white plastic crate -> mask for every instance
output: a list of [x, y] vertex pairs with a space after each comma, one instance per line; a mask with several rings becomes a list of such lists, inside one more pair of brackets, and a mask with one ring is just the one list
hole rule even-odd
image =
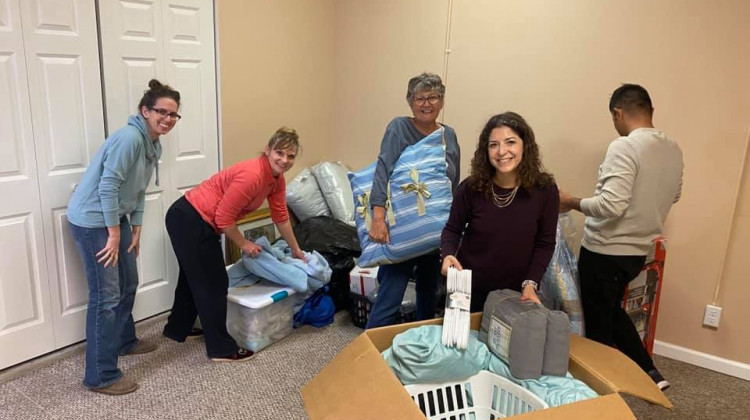
[[447, 420], [451, 419], [482, 420], [489, 420], [508, 417], [543, 409], [548, 408], [547, 404], [541, 399], [526, 389], [498, 375], [488, 371], [480, 371], [479, 373], [464, 380], [456, 382], [437, 384], [425, 384], [405, 385], [406, 389], [420, 409], [429, 420]]
[[295, 294], [294, 290], [288, 287], [284, 287], [262, 279], [261, 282], [245, 287], [233, 287], [228, 289], [227, 300], [227, 329], [229, 333], [241, 347], [249, 349], [256, 352], [285, 337], [292, 332], [295, 299], [288, 297]]

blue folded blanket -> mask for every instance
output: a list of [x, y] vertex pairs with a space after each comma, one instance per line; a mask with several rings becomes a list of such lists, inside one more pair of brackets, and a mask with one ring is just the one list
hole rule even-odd
[[299, 293], [313, 292], [330, 281], [332, 270], [323, 256], [316, 251], [310, 252], [304, 252], [307, 262], [291, 257], [291, 250], [285, 241], [279, 240], [272, 247], [266, 236], [253, 241], [263, 249], [255, 258], [243, 254], [241, 260], [229, 268], [228, 272], [230, 281], [229, 286], [233, 287], [253, 284], [261, 279], [265, 279], [281, 285], [290, 287]]
[[404, 149], [395, 165], [389, 181], [389, 199], [387, 205], [387, 220], [390, 236], [390, 244], [371, 243], [368, 235], [372, 217], [369, 200], [376, 164], [371, 165], [357, 172], [350, 172], [348, 176], [351, 183], [355, 208], [355, 220], [362, 253], [358, 260], [359, 267], [369, 267], [400, 262], [428, 253], [438, 248], [440, 244], [440, 235], [449, 215], [452, 198], [451, 182], [446, 175], [446, 163], [442, 137], [445, 129], [441, 127], [417, 143]]

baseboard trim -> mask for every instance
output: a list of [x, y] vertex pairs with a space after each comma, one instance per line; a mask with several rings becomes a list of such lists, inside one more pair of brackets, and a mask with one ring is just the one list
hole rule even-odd
[[657, 340], [655, 340], [653, 349], [655, 354], [673, 359], [718, 372], [745, 380], [750, 381], [750, 364], [743, 363], [718, 357], [710, 354], [700, 352]]

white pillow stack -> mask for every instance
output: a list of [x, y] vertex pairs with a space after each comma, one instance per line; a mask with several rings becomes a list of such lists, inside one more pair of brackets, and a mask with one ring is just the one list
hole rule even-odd
[[349, 170], [340, 162], [322, 162], [309, 168], [305, 168], [292, 180], [286, 185], [286, 200], [288, 205], [298, 219], [302, 221], [314, 216], [328, 216], [354, 226], [354, 204], [352, 200], [352, 191], [347, 175]]

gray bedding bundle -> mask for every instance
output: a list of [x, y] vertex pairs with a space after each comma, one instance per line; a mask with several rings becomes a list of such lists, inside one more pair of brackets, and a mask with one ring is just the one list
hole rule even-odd
[[512, 375], [520, 379], [537, 379], [542, 375], [564, 376], [567, 372], [568, 366], [570, 335], [570, 323], [566, 313], [559, 311], [551, 311], [540, 305], [520, 300], [521, 294], [515, 291], [505, 289], [491, 292], [486, 300], [479, 335], [480, 341], [485, 342], [493, 353], [508, 364]]

